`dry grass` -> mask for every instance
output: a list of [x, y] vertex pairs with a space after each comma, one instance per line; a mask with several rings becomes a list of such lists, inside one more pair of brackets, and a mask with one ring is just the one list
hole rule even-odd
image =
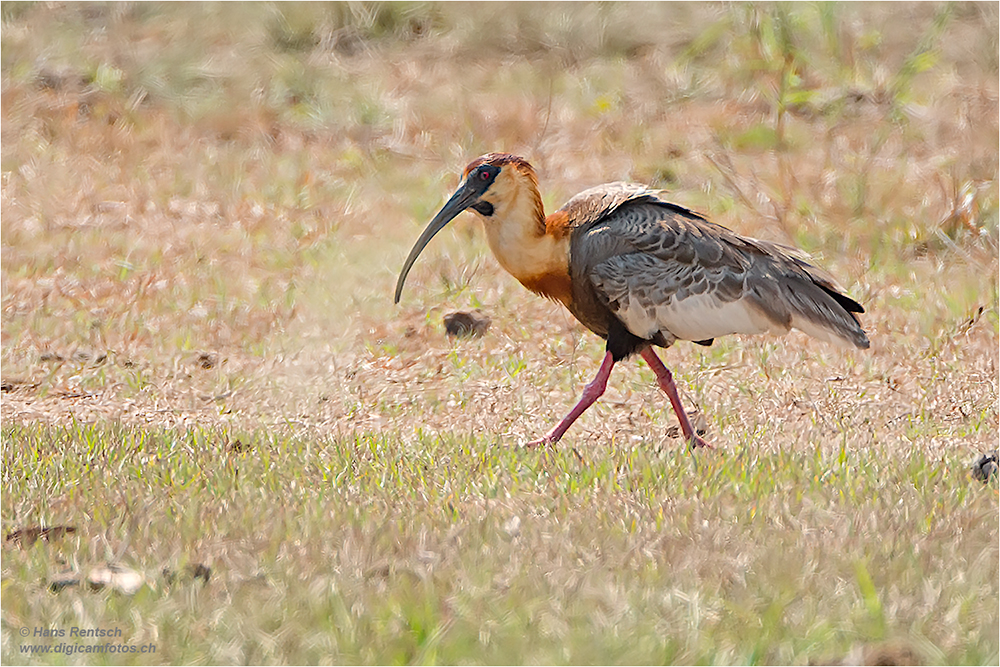
[[[4, 528], [73, 524], [81, 529], [71, 540], [4, 553], [3, 656], [18, 663], [19, 625], [69, 625], [74, 618], [128, 625], [130, 641], [159, 641], [163, 662], [796, 662], [869, 658], [896, 641], [924, 661], [976, 663], [997, 660], [997, 494], [969, 482], [964, 468], [998, 438], [998, 169], [997, 14], [995, 5], [624, 6], [362, 5], [4, 5], [3, 31], [2, 218]], [[621, 365], [605, 397], [566, 436], [586, 456], [518, 454], [512, 446], [540, 434], [566, 411], [599, 363], [602, 345], [555, 305], [531, 296], [498, 268], [469, 220], [437, 238], [413, 270], [401, 307], [391, 306], [391, 287], [408, 246], [449, 192], [467, 159], [488, 150], [519, 151], [535, 163], [550, 210], [583, 187], [620, 178], [653, 183], [732, 229], [797, 245], [815, 254], [866, 307], [872, 350], [846, 353], [805, 338], [730, 338], [707, 349], [680, 344], [665, 356], [721, 451], [694, 459], [682, 450], [668, 405], [640, 364]], [[150, 576], [154, 586], [127, 600], [68, 589], [54, 597], [38, 585], [67, 563], [86, 564], [115, 553]], [[483, 339], [451, 341], [442, 331], [443, 314], [472, 306], [488, 310], [494, 325]], [[201, 591], [160, 580], [159, 569], [211, 562], [215, 576]]]

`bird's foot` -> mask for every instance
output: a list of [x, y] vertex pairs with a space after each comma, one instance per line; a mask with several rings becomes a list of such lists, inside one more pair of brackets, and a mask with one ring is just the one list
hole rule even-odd
[[688, 441], [690, 449], [695, 450], [701, 448], [714, 449], [713, 445], [708, 442], [696, 434], [692, 434]]
[[672, 426], [667, 431], [667, 436], [673, 438], [678, 438], [682, 437], [688, 443], [689, 449], [694, 450], [702, 448], [714, 449], [713, 445], [701, 437], [700, 433], [705, 433], [703, 429], [692, 430], [688, 432], [677, 426]]
[[553, 438], [548, 434], [544, 436], [526, 443], [523, 447], [526, 449], [534, 449], [540, 447], [551, 447], [553, 448], [558, 439]]

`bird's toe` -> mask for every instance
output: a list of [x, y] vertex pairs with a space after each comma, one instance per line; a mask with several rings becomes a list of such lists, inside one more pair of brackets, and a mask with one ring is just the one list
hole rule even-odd
[[541, 447], [550, 447], [554, 449], [555, 443], [558, 442], [559, 438], [553, 437], [551, 433], [547, 433], [546, 435], [528, 442], [523, 445], [523, 449], [535, 449]]
[[714, 449], [714, 446], [699, 436], [697, 435], [692, 435], [689, 441], [689, 448], [693, 450], [701, 448]]

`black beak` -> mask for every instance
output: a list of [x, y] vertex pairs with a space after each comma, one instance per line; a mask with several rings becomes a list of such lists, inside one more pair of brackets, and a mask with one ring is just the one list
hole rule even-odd
[[396, 284], [394, 303], [398, 304], [406, 277], [409, 271], [424, 248], [435, 235], [460, 213], [476, 203], [482, 192], [478, 190], [466, 180], [431, 221], [414, 244], [403, 266]]

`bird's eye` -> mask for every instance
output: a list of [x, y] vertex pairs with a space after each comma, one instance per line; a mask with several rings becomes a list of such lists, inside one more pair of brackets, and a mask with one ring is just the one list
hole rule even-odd
[[491, 178], [489, 171], [485, 169], [484, 169], [480, 171], [479, 176], [480, 180], [485, 182]]

